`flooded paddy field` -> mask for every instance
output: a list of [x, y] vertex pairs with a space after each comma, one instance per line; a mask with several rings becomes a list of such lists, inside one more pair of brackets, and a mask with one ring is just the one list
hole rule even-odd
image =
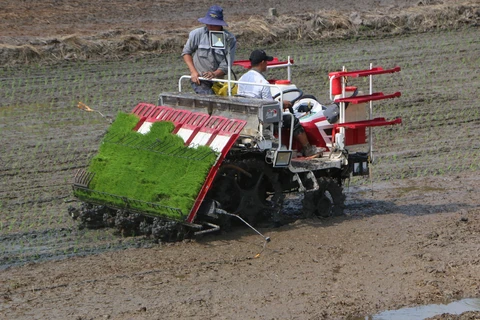
[[[178, 53], [167, 53], [153, 57], [140, 56], [118, 61], [67, 61], [51, 64], [38, 63], [0, 67], [0, 270], [0, 317], [7, 319], [38, 318], [191, 319], [354, 319], [406, 307], [447, 303], [464, 298], [480, 298], [480, 208], [479, 204], [480, 112], [478, 95], [480, 84], [480, 45], [478, 25], [459, 29], [366, 38], [335, 39], [264, 45], [268, 52], [280, 58], [293, 57], [292, 79], [298, 87], [328, 103], [328, 73], [344, 66], [349, 70], [369, 68], [370, 64], [386, 68], [401, 66], [402, 72], [374, 77], [374, 89], [387, 93], [401, 91], [402, 97], [374, 104], [375, 115], [388, 118], [403, 117], [402, 125], [374, 130], [376, 164], [369, 179], [352, 179], [346, 187], [347, 201], [345, 216], [322, 220], [300, 220], [276, 229], [261, 228], [273, 241], [263, 248], [263, 240], [250, 230], [240, 227], [228, 233], [212, 234], [200, 239], [174, 243], [156, 243], [142, 237], [123, 237], [110, 229], [80, 229], [68, 213], [68, 206], [78, 204], [72, 193], [71, 184], [76, 170], [85, 168], [96, 151], [106, 128], [119, 112], [130, 112], [138, 102], [156, 103], [160, 92], [177, 90], [178, 78], [188, 72]], [[290, 199], [285, 208], [285, 215], [300, 210], [298, 199]], [[252, 47], [239, 47], [236, 59], [247, 59]], [[99, 112], [85, 112], [76, 107], [80, 101]], [[270, 70], [268, 75], [277, 79], [286, 75], [283, 70]], [[360, 88], [368, 86], [367, 79], [352, 79]], [[245, 70], [234, 69], [239, 76]]]

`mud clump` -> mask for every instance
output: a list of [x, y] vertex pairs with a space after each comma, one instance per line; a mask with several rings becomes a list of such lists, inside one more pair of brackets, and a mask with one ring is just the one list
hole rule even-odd
[[85, 203], [81, 203], [80, 207], [69, 206], [68, 211], [70, 216], [78, 222], [78, 228], [81, 230], [85, 228], [91, 229], [110, 228], [114, 228], [117, 234], [124, 237], [135, 236], [143, 236], [156, 242], [171, 242], [180, 241], [192, 236], [181, 223], [173, 221], [168, 221], [158, 218], [149, 217], [125, 210], [114, 210], [102, 205], [96, 205]]

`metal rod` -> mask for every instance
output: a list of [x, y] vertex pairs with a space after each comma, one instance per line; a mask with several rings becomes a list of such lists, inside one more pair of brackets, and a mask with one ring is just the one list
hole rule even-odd
[[[369, 142], [369, 144], [370, 160], [372, 164], [374, 160], [373, 157], [373, 134], [372, 126], [368, 128]], [[373, 93], [373, 75], [369, 75], [369, 94], [372, 95]], [[373, 102], [372, 99], [369, 103], [369, 120], [373, 120]], [[370, 69], [374, 68], [372, 63], [370, 63], [370, 64]]]
[[238, 218], [240, 220], [253, 230], [263, 238], [266, 242], [270, 242], [271, 241], [270, 237], [266, 237], [247, 222], [242, 218], [239, 216], [235, 214], [229, 213], [226, 211], [222, 209], [216, 208], [215, 213], [220, 214], [222, 214]]
[[205, 224], [212, 228], [203, 230], [195, 232], [194, 231], [194, 235], [199, 235], [208, 233], [213, 232], [220, 230], [220, 227], [217, 225], [211, 223], [205, 222]]

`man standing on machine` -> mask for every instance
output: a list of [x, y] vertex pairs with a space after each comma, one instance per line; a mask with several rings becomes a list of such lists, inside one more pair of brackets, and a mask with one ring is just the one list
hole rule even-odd
[[[182, 53], [183, 59], [189, 69], [191, 76], [191, 85], [195, 92], [199, 94], [214, 94], [212, 88], [213, 82], [208, 80], [216, 78], [222, 79], [228, 72], [229, 66], [227, 62], [227, 57], [225, 49], [214, 49], [210, 47], [209, 31], [223, 31], [225, 34], [226, 42], [229, 46], [231, 61], [235, 60], [236, 39], [233, 34], [224, 29], [227, 24], [223, 19], [223, 9], [219, 6], [215, 5], [210, 7], [205, 17], [197, 19], [206, 25], [190, 32], [189, 37], [183, 49]], [[199, 77], [203, 77], [207, 80], [200, 80]]]

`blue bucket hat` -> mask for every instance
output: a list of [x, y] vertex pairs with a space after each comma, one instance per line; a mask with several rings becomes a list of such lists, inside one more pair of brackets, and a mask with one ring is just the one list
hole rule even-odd
[[226, 22], [223, 19], [223, 10], [220, 6], [216, 5], [212, 5], [209, 9], [205, 17], [201, 18], [198, 19], [198, 21], [204, 24], [209, 25], [224, 26], [228, 26]]

